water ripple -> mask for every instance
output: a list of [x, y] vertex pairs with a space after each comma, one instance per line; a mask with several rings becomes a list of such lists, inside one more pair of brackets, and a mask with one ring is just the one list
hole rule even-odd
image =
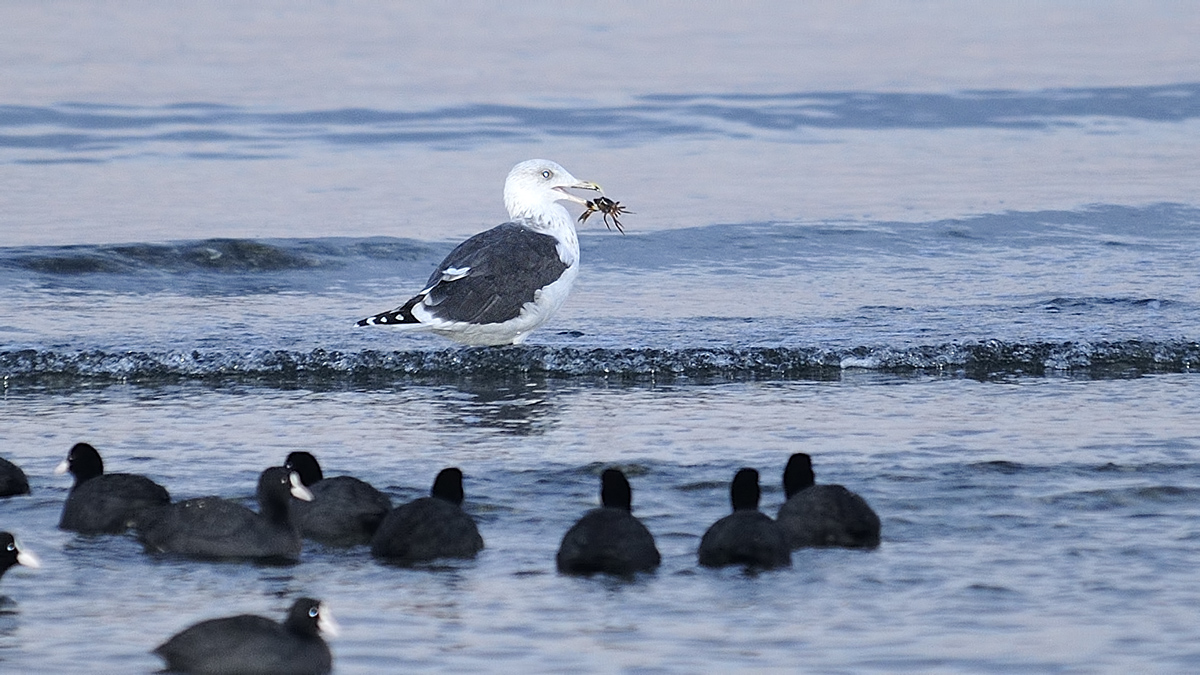
[[198, 102], [148, 107], [75, 103], [44, 106], [0, 105], [0, 161], [45, 162], [55, 158], [28, 152], [74, 153], [77, 161], [120, 158], [139, 147], [156, 152], [189, 152], [198, 143], [222, 149], [207, 155], [225, 158], [276, 156], [262, 151], [302, 141], [339, 146], [412, 144], [421, 145], [458, 144], [471, 146], [498, 140], [526, 141], [561, 136], [604, 138], [608, 142], [633, 143], [670, 137], [776, 137], [814, 129], [942, 129], [967, 128], [1036, 129], [1090, 125], [1097, 119], [1178, 122], [1200, 118], [1200, 83], [1184, 83], [1160, 86], [1058, 89], [1038, 91], [979, 91], [956, 93], [804, 92], [789, 94], [644, 95], [623, 106], [569, 107], [477, 104], [408, 111], [354, 108], [300, 111], [276, 111]]

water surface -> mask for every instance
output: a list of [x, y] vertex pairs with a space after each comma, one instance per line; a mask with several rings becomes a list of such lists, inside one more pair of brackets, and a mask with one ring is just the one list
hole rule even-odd
[[[193, 8], [87, 3], [0, 6], [0, 454], [26, 468], [34, 494], [0, 502], [0, 523], [44, 559], [44, 568], [6, 574], [0, 611], [0, 664], [15, 672], [151, 672], [161, 665], [148, 651], [175, 631], [202, 619], [244, 611], [279, 616], [299, 594], [324, 598], [345, 630], [332, 644], [337, 672], [461, 671], [1192, 672], [1197, 666], [1200, 452], [1196, 439], [1200, 322], [1198, 16], [1171, 2], [1068, 5], [964, 7], [957, 3], [815, 3], [682, 13], [663, 3], [387, 9], [355, 3], [295, 3]], [[412, 570], [380, 565], [362, 549], [308, 547], [294, 567], [213, 564], [147, 556], [131, 537], [81, 537], [55, 529], [68, 484], [49, 472], [80, 439], [97, 445], [111, 470], [146, 473], [182, 498], [213, 493], [249, 500], [257, 474], [298, 448], [314, 452], [331, 475], [353, 473], [401, 502], [424, 494], [439, 468], [459, 465], [487, 547], [478, 559]], [[512, 163], [538, 155], [555, 159], [633, 209], [623, 236], [591, 220], [581, 228], [582, 274], [564, 310], [520, 348], [462, 350], [436, 338], [352, 324], [403, 302], [458, 240], [503, 220], [499, 188]], [[766, 512], [781, 504], [780, 472], [792, 451], [813, 454], [819, 479], [859, 491], [883, 518], [883, 543], [876, 551], [800, 550], [788, 571], [700, 570], [694, 552], [705, 528], [728, 511], [728, 481], [742, 465], [762, 471]], [[561, 578], [552, 566], [560, 535], [597, 500], [599, 471], [616, 464], [632, 477], [635, 505], [665, 556], [660, 571], [631, 580]]]

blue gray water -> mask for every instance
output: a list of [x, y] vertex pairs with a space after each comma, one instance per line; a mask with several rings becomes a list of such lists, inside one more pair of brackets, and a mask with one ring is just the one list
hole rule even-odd
[[[390, 11], [353, 3], [338, 13], [306, 2], [203, 10], [81, 3], [69, 17], [41, 4], [0, 8], [0, 203], [0, 453], [30, 474], [33, 495], [0, 501], [0, 523], [43, 559], [41, 570], [13, 569], [0, 583], [0, 670], [18, 672], [151, 672], [161, 665], [148, 651], [175, 631], [202, 619], [244, 611], [277, 616], [300, 594], [325, 599], [343, 630], [332, 643], [337, 673], [419, 671], [1192, 672], [1200, 668], [1200, 435], [1200, 274], [1200, 83], [1196, 17], [1170, 3], [1097, 3], [1087, 18], [1053, 2], [1022, 13], [930, 3], [874, 4], [860, 15], [838, 3], [687, 14], [600, 1], [585, 18], [553, 5]], [[307, 546], [298, 566], [262, 567], [147, 557], [131, 537], [80, 537], [54, 528], [69, 484], [50, 470], [81, 439], [99, 447], [110, 470], [145, 473], [182, 498], [215, 493], [249, 500], [258, 472], [299, 448], [314, 452], [330, 475], [352, 473], [402, 501], [424, 494], [439, 468], [458, 465], [487, 547], [477, 560], [406, 570], [376, 564], [365, 551]], [[624, 236], [593, 219], [581, 228], [582, 274], [563, 311], [521, 347], [484, 350], [352, 323], [404, 301], [459, 239], [503, 220], [500, 185], [513, 162], [540, 155], [556, 160], [630, 207]], [[883, 518], [883, 544], [875, 551], [797, 551], [792, 569], [758, 574], [696, 567], [698, 537], [728, 510], [728, 481], [742, 465], [762, 471], [766, 512], [779, 508], [783, 463], [796, 450], [813, 454], [818, 479], [860, 492]], [[598, 499], [598, 474], [610, 464], [626, 468], [636, 509], [658, 540], [663, 568], [636, 580], [561, 578], [552, 562], [561, 534]]]

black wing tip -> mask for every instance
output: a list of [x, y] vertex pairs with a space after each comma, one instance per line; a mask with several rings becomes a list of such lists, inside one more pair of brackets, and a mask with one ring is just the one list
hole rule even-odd
[[357, 322], [355, 326], [386, 325], [415, 324], [421, 323], [412, 313], [413, 308], [424, 299], [426, 294], [422, 293], [414, 297], [402, 306], [396, 309], [365, 318]]
[[359, 320], [355, 325], [358, 326], [410, 324], [421, 323], [413, 315], [403, 309], [386, 312]]

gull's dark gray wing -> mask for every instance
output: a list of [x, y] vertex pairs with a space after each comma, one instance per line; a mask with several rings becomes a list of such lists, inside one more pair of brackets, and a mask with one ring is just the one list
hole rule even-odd
[[532, 302], [537, 291], [557, 280], [569, 268], [558, 253], [558, 240], [552, 236], [537, 232], [520, 224], [508, 222], [476, 235], [461, 243], [446, 257], [431, 276], [425, 290], [398, 309], [359, 321], [359, 325], [413, 323], [419, 322], [412, 314], [412, 309], [421, 303], [435, 318], [447, 321], [480, 324], [502, 323], [517, 317], [525, 303]]

